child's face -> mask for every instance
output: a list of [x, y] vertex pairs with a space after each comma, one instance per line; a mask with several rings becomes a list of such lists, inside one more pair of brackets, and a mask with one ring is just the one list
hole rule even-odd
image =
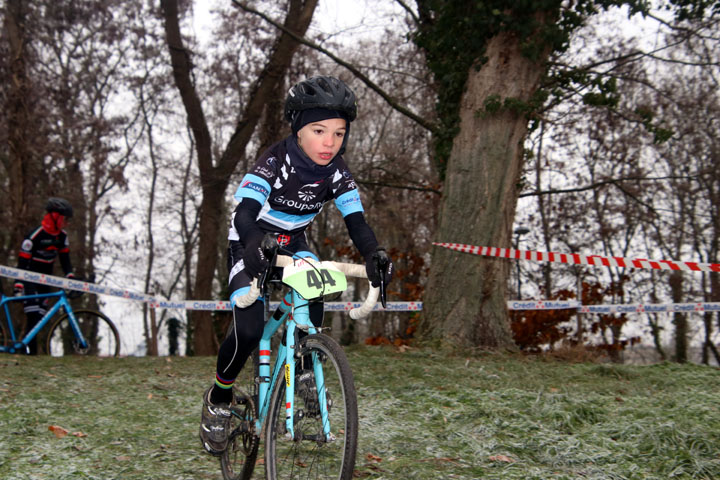
[[307, 124], [297, 132], [298, 144], [309, 158], [315, 163], [322, 166], [329, 164], [332, 159], [336, 156], [342, 145], [346, 132], [346, 120], [339, 118], [331, 118]]

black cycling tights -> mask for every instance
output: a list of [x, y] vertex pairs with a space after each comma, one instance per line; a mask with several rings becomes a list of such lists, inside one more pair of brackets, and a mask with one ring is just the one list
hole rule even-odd
[[[264, 307], [263, 302], [257, 301], [248, 307], [243, 309], [234, 306], [233, 313], [233, 327], [228, 335], [221, 345], [218, 353], [216, 374], [218, 378], [211, 394], [211, 402], [215, 404], [220, 403], [229, 403], [231, 399], [231, 390], [227, 388], [220, 388], [216, 383], [231, 384], [239, 374], [252, 352], [257, 348], [264, 329]], [[314, 326], [321, 327], [323, 318], [323, 302], [315, 302], [310, 304], [310, 319]], [[306, 333], [299, 332], [301, 337]]]

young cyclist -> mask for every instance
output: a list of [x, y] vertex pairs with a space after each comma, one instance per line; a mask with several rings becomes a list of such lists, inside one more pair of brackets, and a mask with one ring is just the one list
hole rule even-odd
[[[71, 206], [65, 199], [52, 197], [48, 199], [46, 206], [46, 213], [40, 225], [28, 233], [21, 245], [18, 257], [18, 268], [45, 274], [52, 274], [55, 259], [59, 257], [61, 266], [67, 278], [74, 278], [69, 252], [69, 243], [67, 235], [63, 229], [67, 220], [73, 216], [73, 211]], [[34, 299], [24, 301], [24, 311], [26, 315], [28, 331], [34, 327], [46, 313], [48, 300]], [[52, 289], [46, 285], [17, 281], [14, 285], [14, 295], [30, 295], [47, 293]], [[37, 353], [37, 336], [28, 345], [29, 352], [32, 356]]]
[[[232, 216], [228, 257], [230, 302], [249, 291], [252, 280], [269, 265], [260, 247], [265, 233], [275, 234], [282, 247], [302, 257], [318, 258], [309, 250], [305, 234], [306, 228], [327, 202], [333, 200], [343, 217], [352, 241], [365, 259], [368, 276], [374, 286], [380, 286], [380, 276], [372, 258], [376, 251], [381, 250], [372, 230], [366, 222], [357, 186], [342, 156], [346, 146], [351, 122], [357, 117], [356, 97], [345, 83], [333, 77], [317, 76], [298, 83], [290, 90], [285, 103], [285, 118], [290, 123], [292, 134], [271, 147], [261, 155], [250, 172], [245, 175], [234, 196], [238, 204]], [[264, 328], [263, 303], [259, 300], [247, 308], [233, 307], [233, 330], [221, 345], [217, 360], [215, 384], [204, 392], [200, 431], [201, 444], [210, 454], [219, 455], [227, 448], [230, 413], [228, 407], [233, 400], [232, 385], [252, 351], [257, 347]], [[311, 321], [317, 326], [321, 326], [323, 313], [322, 301], [310, 305]], [[386, 285], [392, 279], [393, 267], [390, 262], [384, 280]]]

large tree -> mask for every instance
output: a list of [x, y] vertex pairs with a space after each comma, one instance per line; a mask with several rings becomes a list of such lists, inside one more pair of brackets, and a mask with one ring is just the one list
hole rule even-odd
[[[415, 40], [426, 51], [429, 66], [434, 73], [438, 92], [437, 111], [440, 125], [436, 141], [437, 160], [445, 177], [437, 240], [509, 248], [524, 154], [523, 145], [531, 119], [547, 98], [548, 90], [541, 88], [543, 84], [550, 86], [548, 59], [568, 48], [574, 31], [593, 15], [613, 6], [627, 6], [630, 14], [647, 13], [648, 3], [639, 1], [581, 1], [539, 0], [508, 3], [503, 1], [417, 0], [419, 27]], [[435, 251], [424, 304], [423, 329], [426, 337], [454, 346], [503, 348], [513, 346], [505, 303], [509, 264], [503, 259], [467, 256], [439, 248]], [[661, 7], [674, 10], [679, 20], [717, 13], [717, 5], [702, 1], [684, 2], [668, 1]], [[604, 84], [586, 72], [568, 71], [553, 87], [583, 83], [598, 88], [597, 98], [602, 98]]]

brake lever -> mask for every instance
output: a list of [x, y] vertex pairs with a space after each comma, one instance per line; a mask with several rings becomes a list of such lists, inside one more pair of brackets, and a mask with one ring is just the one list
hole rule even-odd
[[375, 252], [374, 256], [380, 279], [380, 299], [382, 307], [386, 309], [387, 299], [386, 290], [385, 277], [390, 260], [385, 250], [383, 249], [379, 249]]
[[268, 260], [268, 266], [261, 275], [259, 282], [260, 291], [262, 297], [265, 297], [267, 290], [267, 282], [275, 262], [278, 250], [280, 248], [275, 235], [268, 233], [263, 238], [260, 246], [264, 255]]

